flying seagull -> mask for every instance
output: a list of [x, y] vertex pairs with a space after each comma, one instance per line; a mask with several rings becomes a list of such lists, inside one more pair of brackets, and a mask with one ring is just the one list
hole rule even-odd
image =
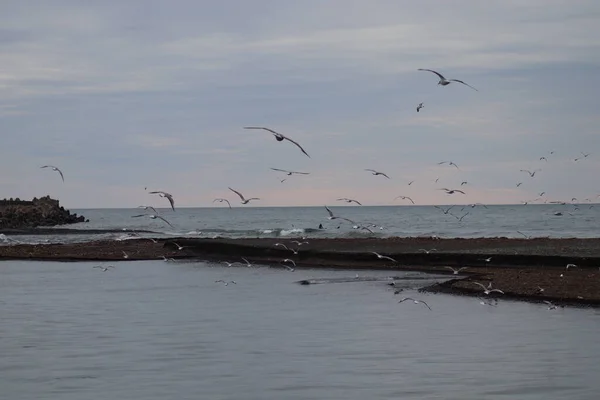
[[299, 251], [291, 248], [288, 248], [285, 244], [279, 243], [275, 243], [274, 246], [280, 246], [289, 251], [292, 251], [293, 253], [293, 254], [297, 255]]
[[160, 219], [165, 222], [170, 226], [173, 227], [173, 226], [171, 223], [161, 216], [152, 214], [142, 214], [138, 215], [132, 216], [132, 218], [143, 217], [145, 216], [150, 218], [153, 219]]
[[58, 172], [60, 175], [64, 183], [64, 176], [61, 170], [58, 168], [54, 166], [50, 165], [46, 165], [39, 168], [50, 168], [54, 171]]
[[158, 214], [158, 212], [154, 207], [150, 206], [141, 205], [141, 206], [136, 207], [139, 208], [143, 208], [145, 210], [151, 209], [155, 214]]
[[378, 259], [386, 259], [396, 263], [398, 262], [394, 259], [388, 256], [385, 256], [373, 251], [370, 252], [378, 257]]
[[456, 193], [454, 192], [458, 193], [465, 194], [465, 192], [460, 190], [454, 189], [453, 189], [442, 188], [437, 190], [442, 190], [446, 191], [446, 194], [451, 194], [449, 195]]
[[359, 205], [363, 205], [361, 203], [356, 200], [347, 198], [338, 198], [337, 201], [344, 201], [348, 203], [352, 203], [353, 202]]
[[437, 165], [447, 164], [455, 167], [458, 169], [459, 169], [458, 165], [451, 161], [441, 161], [443, 162], [438, 162]]
[[221, 198], [217, 198], [213, 200], [213, 204], [215, 202], [226, 202], [231, 210], [231, 208], [232, 208], [229, 201], [227, 199]]
[[425, 302], [420, 300], [416, 300], [412, 298], [408, 297], [406, 297], [402, 299], [397, 303], [401, 303], [405, 301], [411, 301], [415, 304], [419, 304], [420, 303], [424, 305], [430, 310], [431, 310], [431, 307]]
[[424, 104], [422, 102], [417, 106], [416, 111], [419, 112], [420, 110], [420, 109], [424, 108]]
[[450, 266], [446, 266], [445, 268], [452, 270], [454, 275], [458, 275], [460, 271], [465, 269], [469, 267], [462, 267], [458, 269], [456, 269]]
[[153, 192], [149, 192], [149, 194], [157, 194], [161, 197], [167, 198], [170, 204], [173, 211], [175, 211], [174, 204], [174, 200], [172, 195], [166, 192], [162, 191], [151, 191]]
[[376, 175], [374, 176], [380, 175], [384, 176], [389, 179], [390, 179], [389, 176], [382, 172], [377, 171], [372, 169], [365, 169], [365, 171], [373, 172], [372, 173], [372, 175]]
[[462, 81], [457, 79], [446, 79], [444, 76], [437, 72], [433, 70], [429, 69], [417, 69], [420, 71], [426, 71], [431, 72], [437, 75], [440, 79], [438, 83], [438, 85], [440, 85], [444, 86], [448, 85], [452, 82], [457, 82], [467, 86], [473, 89], [474, 90], [478, 91], [477, 89]]
[[307, 175], [310, 173], [305, 172], [301, 172], [291, 171], [275, 168], [269, 168], [272, 170], [286, 173], [286, 175], [292, 176], [290, 175], [297, 174]]
[[306, 151], [302, 148], [302, 146], [295, 141], [286, 136], [266, 127], [244, 127], [244, 129], [256, 129], [265, 130], [273, 134], [277, 141], [289, 140], [287, 141], [289, 141], [298, 147], [306, 156], [310, 158], [310, 157]]
[[[295, 267], [296, 267], [296, 263], [293, 260], [289, 259], [286, 258], [280, 262], [280, 264], [292, 272], [293, 272]], [[290, 264], [291, 262], [294, 267], [294, 268], [291, 267], [287, 265], [284, 264], [289, 262]]]
[[260, 198], [253, 198], [245, 199], [243, 195], [239, 192], [229, 187], [229, 189], [235, 193], [241, 198], [241, 202], [242, 204], [246, 204], [250, 202], [252, 200], [260, 200]]
[[527, 170], [523, 169], [521, 169], [520, 172], [525, 172], [529, 174], [529, 176], [533, 178], [535, 176], [536, 172], [540, 171], [539, 169], [532, 171]]
[[504, 294], [504, 292], [498, 289], [492, 289], [492, 283], [490, 282], [487, 287], [477, 282], [473, 282], [477, 285], [483, 288], [484, 292], [484, 294], [488, 295], [494, 292], [497, 292], [501, 294]]
[[433, 248], [429, 250], [425, 249], [419, 249], [419, 251], [423, 251], [424, 253], [429, 254], [434, 251], [437, 251], [437, 249]]
[[355, 222], [349, 219], [342, 217], [335, 216], [331, 210], [325, 205], [325, 207], [329, 215], [328, 219], [331, 220], [338, 219], [342, 219], [347, 221], [353, 224], [355, 223]]
[[449, 214], [449, 211], [455, 206], [453, 205], [448, 208], [449, 209], [444, 209], [438, 206], [434, 206], [434, 208], [440, 209], [444, 214]]
[[398, 196], [393, 200], [399, 199], [399, 198], [403, 200], [408, 200], [413, 204], [415, 204], [413, 200], [411, 200], [413, 199], [407, 196]]
[[98, 265], [99, 266], [95, 266], [92, 268], [97, 268], [102, 269], [103, 272], [107, 272], [110, 268], [115, 268], [114, 266], [110, 265], [106, 266]]

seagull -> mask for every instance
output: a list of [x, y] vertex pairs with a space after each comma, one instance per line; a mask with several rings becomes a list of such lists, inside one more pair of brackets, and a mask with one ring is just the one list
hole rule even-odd
[[462, 222], [463, 218], [470, 214], [471, 213], [467, 212], [465, 214], [460, 217], [457, 216], [451, 213], [449, 214], [455, 217], [459, 222]]
[[520, 187], [522, 184], [522, 182], [520, 182], [516, 184], [516, 187]]
[[567, 264], [566, 267], [567, 271], [570, 268], [575, 268], [579, 267], [575, 264]]
[[477, 89], [460, 80], [456, 79], [446, 79], [444, 76], [437, 72], [433, 70], [427, 69], [417, 69], [420, 71], [428, 71], [433, 73], [437, 75], [440, 79], [438, 83], [438, 85], [440, 85], [444, 86], [448, 85], [452, 82], [457, 82], [467, 86], [473, 89], [474, 90], [478, 91]]
[[[285, 258], [287, 259], [285, 259], [281, 261], [281, 265], [282, 265], [288, 269], [289, 270], [293, 272], [295, 270], [296, 264], [293, 260], [289, 259]], [[286, 262], [292, 263], [294, 267], [294, 268], [288, 266], [283, 263], [287, 263]]]
[[548, 310], [550, 310], [557, 309], [557, 308], [556, 304], [555, 306], [552, 302], [546, 300], [542, 301], [548, 305]]
[[217, 198], [213, 200], [213, 204], [215, 202], [226, 202], [231, 210], [231, 208], [232, 208], [229, 201], [227, 199], [221, 198]]
[[394, 259], [388, 256], [385, 256], [373, 251], [369, 253], [371, 253], [377, 256], [379, 260], [380, 259], [386, 259], [396, 263], [398, 262]]
[[239, 192], [229, 187], [229, 189], [235, 193], [241, 198], [241, 202], [242, 204], [246, 204], [250, 202], [252, 200], [260, 200], [260, 198], [253, 198], [245, 199], [243, 195]]
[[[591, 154], [587, 153], [587, 154], [582, 152], [581, 153], [583, 156], [583, 158], [586, 158]], [[574, 161], [577, 161], [582, 159], [579, 157], [577, 158], [575, 158]]]
[[227, 261], [223, 261], [222, 263], [227, 264], [228, 267], [232, 267], [235, 263], [232, 263]]
[[187, 247], [191, 247], [189, 246], [182, 246], [177, 243], [173, 241], [168, 242], [166, 243], [172, 243], [176, 246], [179, 251], [180, 251]]
[[342, 219], [347, 221], [353, 224], [354, 224], [354, 221], [351, 220], [346, 218], [342, 217], [335, 216], [331, 210], [325, 205], [325, 207], [329, 215], [328, 219], [331, 220], [338, 219]]
[[353, 202], [359, 205], [363, 205], [361, 203], [356, 200], [347, 198], [338, 198], [337, 201], [344, 201], [348, 203], [352, 203]]
[[452, 195], [450, 194], [458, 193], [465, 194], [465, 192], [460, 190], [454, 189], [453, 189], [442, 188], [437, 190], [442, 190], [446, 191], [446, 194]]
[[299, 246], [303, 245], [304, 244], [309, 244], [309, 242], [305, 241], [301, 242], [296, 240], [294, 240], [290, 242], [295, 243]]
[[543, 156], [539, 158], [540, 161], [545, 160], [547, 162], [548, 161], [546, 157]]
[[444, 267], [453, 271], [453, 275], [458, 275], [460, 271], [461, 271], [468, 268], [469, 267], [462, 267], [458, 269], [456, 269], [450, 266], [448, 266]]
[[310, 173], [305, 172], [301, 172], [291, 171], [280, 169], [274, 168], [270, 168], [271, 170], [283, 172], [290, 176], [294, 174], [308, 175]]
[[409, 200], [414, 206], [415, 202], [412, 200], [413, 199], [407, 196], [398, 196], [393, 200], [399, 199], [399, 198], [403, 200]]
[[281, 246], [285, 249], [294, 252], [292, 253], [296, 255], [298, 254], [298, 250], [296, 250], [289, 248], [284, 244], [280, 243], [277, 243], [273, 246]]
[[536, 294], [542, 294], [545, 290], [545, 289], [539, 286], [538, 287], [538, 288], [536, 292]]
[[280, 183], [282, 183], [286, 181], [288, 179], [284, 178], [280, 180]]
[[420, 110], [420, 109], [424, 108], [424, 104], [422, 102], [417, 106], [416, 111], [419, 112]]
[[434, 248], [429, 250], [425, 249], [419, 249], [419, 251], [423, 251], [424, 253], [428, 254], [432, 252], [438, 250]]
[[454, 206], [453, 204], [452, 206], [445, 210], [442, 208], [438, 206], [434, 206], [434, 208], [440, 209], [444, 214], [449, 214], [449, 212]]
[[490, 258], [483, 259], [483, 261], [487, 262], [491, 262], [492, 258], [493, 257], [488, 257]]
[[54, 171], [58, 172], [60, 175], [64, 183], [64, 176], [61, 170], [58, 168], [54, 166], [50, 165], [46, 165], [39, 168], [50, 168]]
[[124, 260], [125, 259], [128, 259], [129, 257], [129, 255], [124, 251], [122, 251], [123, 255]]
[[161, 197], [163, 197], [167, 198], [170, 204], [173, 211], [175, 211], [174, 204], [174, 200], [172, 195], [166, 192], [162, 191], [151, 191], [153, 192], [149, 192], [149, 194], [157, 194]]
[[115, 268], [115, 267], [111, 265], [105, 266], [100, 265], [92, 267], [94, 268], [98, 268], [102, 269], [103, 272], [107, 272], [110, 268]]
[[526, 172], [531, 176], [529, 177], [534, 177], [536, 172], [540, 171], [539, 169], [532, 171], [527, 170], [523, 169], [521, 169], [520, 172]]
[[414, 183], [414, 179], [412, 182], [411, 180], [408, 184], [409, 186], [413, 184], [411, 183]]
[[531, 239], [531, 236], [527, 235], [522, 232], [517, 230], [516, 232], [520, 234], [526, 238], [527, 239]]
[[390, 179], [389, 176], [382, 172], [377, 171], [372, 169], [365, 169], [365, 171], [373, 172], [372, 173], [372, 175], [376, 175], [374, 176], [380, 175], [384, 176], [389, 179]]
[[140, 215], [136, 215], [131, 217], [134, 218], [146, 216], [152, 219], [160, 219], [167, 223], [169, 226], [173, 227], [173, 225], [171, 223], [161, 216], [157, 215], [149, 214], [142, 214]]
[[504, 294], [504, 292], [498, 289], [492, 289], [492, 283], [490, 282], [487, 287], [486, 287], [480, 283], [476, 282], [473, 282], [477, 285], [482, 287], [484, 291], [484, 294], [488, 295], [494, 292], [497, 292], [501, 294]]
[[449, 165], [454, 166], [458, 169], [459, 169], [458, 165], [451, 161], [441, 161], [443, 162], [438, 162], [437, 165], [447, 164], [446, 163]]
[[217, 283], [221, 282], [225, 285], [223, 286], [228, 286], [229, 283], [238, 284], [234, 281], [228, 281], [228, 282], [224, 280], [220, 279], [221, 280], [216, 280], [215, 283]]
[[417, 304], [421, 303], [425, 305], [430, 311], [431, 309], [431, 307], [425, 302], [420, 300], [416, 300], [412, 298], [408, 297], [406, 297], [402, 299], [397, 303], [402, 303], [402, 302], [410, 300], [411, 301], [415, 304]]
[[310, 158], [310, 157], [306, 151], [302, 148], [302, 146], [295, 141], [286, 136], [266, 127], [244, 127], [244, 129], [256, 129], [265, 130], [273, 134], [277, 141], [278, 141], [288, 140], [289, 141], [298, 147], [306, 156]]
[[152, 210], [155, 214], [158, 214], [158, 211], [153, 207], [151, 206], [141, 205], [136, 208], [143, 208], [144, 210], [148, 210], [148, 209]]
[[539, 197], [541, 197], [547, 192], [544, 191], [540, 193], [539, 192]]

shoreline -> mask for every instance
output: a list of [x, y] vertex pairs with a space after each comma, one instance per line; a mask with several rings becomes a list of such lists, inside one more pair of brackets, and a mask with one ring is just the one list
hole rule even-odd
[[[299, 268], [316, 268], [403, 271], [414, 271], [449, 275], [448, 281], [420, 289], [425, 292], [486, 297], [476, 282], [503, 290], [505, 294], [493, 294], [488, 297], [539, 302], [545, 300], [554, 302], [558, 305], [600, 306], [600, 239], [518, 239], [496, 238], [464, 239], [417, 238], [313, 239], [302, 240], [293, 238], [229, 239], [172, 238], [152, 240], [144, 238], [121, 241], [107, 240], [69, 244], [42, 244], [36, 245], [20, 244], [0, 247], [0, 261], [19, 260], [44, 261], [117, 261], [154, 260], [166, 258], [203, 260], [221, 262], [242, 262], [241, 256], [253, 262], [278, 265], [283, 258], [293, 259]], [[456, 276], [448, 267], [468, 267]], [[396, 262], [379, 258], [370, 252], [376, 252], [393, 258]], [[274, 244], [281, 243], [295, 250], [298, 254]], [[566, 264], [577, 264], [566, 270]], [[180, 251], [173, 242], [184, 247]], [[428, 254], [419, 249], [432, 250]], [[295, 240], [308, 243], [297, 244]]]

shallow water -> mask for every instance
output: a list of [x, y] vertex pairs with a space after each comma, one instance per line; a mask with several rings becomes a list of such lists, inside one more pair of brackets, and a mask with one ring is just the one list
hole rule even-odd
[[[397, 297], [383, 280], [301, 286], [294, 282], [302, 279], [331, 278], [353, 278], [357, 271], [297, 270], [293, 273], [277, 268], [224, 267], [214, 264], [149, 262], [120, 262], [115, 269], [104, 273], [88, 263], [0, 262], [0, 386], [3, 399], [199, 399], [517, 399], [595, 399], [600, 389], [596, 367], [600, 354], [597, 333], [600, 329], [600, 315], [597, 310], [569, 308], [549, 311], [542, 305], [502, 301], [497, 308], [481, 305], [474, 298], [421, 294], [413, 290], [429, 282], [420, 279], [399, 281], [406, 291]], [[398, 305], [397, 301], [404, 294], [428, 301], [433, 310], [407, 302]], [[359, 276], [388, 277], [391, 273], [358, 271]], [[393, 275], [424, 277], [418, 273], [397, 272]], [[213, 281], [220, 279], [237, 281], [227, 286]]]

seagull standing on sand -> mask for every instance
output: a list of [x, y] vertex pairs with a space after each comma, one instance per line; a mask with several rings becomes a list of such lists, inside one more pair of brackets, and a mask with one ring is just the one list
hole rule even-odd
[[420, 300], [416, 300], [412, 298], [408, 297], [406, 297], [402, 299], [397, 303], [401, 303], [405, 301], [411, 301], [415, 304], [419, 304], [420, 303], [424, 305], [430, 310], [432, 310], [430, 306], [424, 301]]
[[433, 70], [429, 69], [417, 69], [420, 71], [426, 71], [431, 72], [437, 75], [440, 79], [438, 83], [438, 85], [440, 85], [444, 86], [448, 85], [452, 82], [457, 82], [467, 86], [473, 89], [474, 90], [478, 91], [477, 89], [472, 86], [471, 86], [463, 81], [456, 79], [446, 79], [444, 76], [437, 72]]
[[394, 259], [388, 256], [385, 256], [373, 251], [370, 252], [378, 257], [378, 259], [386, 259], [396, 263], [398, 262]]
[[419, 112], [420, 110], [420, 109], [424, 108], [424, 103], [422, 102], [417, 106], [416, 111]]
[[232, 208], [230, 203], [227, 199], [221, 198], [217, 198], [213, 200], [213, 204], [215, 202], [226, 202], [231, 210], [231, 208]]
[[492, 283], [490, 282], [487, 287], [482, 284], [477, 282], [472, 282], [475, 284], [483, 288], [484, 292], [484, 294], [488, 295], [494, 292], [501, 293], [499, 294], [503, 294], [505, 293], [501, 290], [497, 289], [492, 289]]
[[253, 198], [245, 199], [243, 195], [239, 192], [229, 187], [229, 189], [238, 195], [241, 199], [241, 204], [246, 204], [248, 203], [252, 200], [260, 200], [260, 198]]
[[413, 199], [407, 196], [398, 196], [393, 200], [399, 199], [399, 198], [403, 200], [409, 200], [414, 206], [415, 202], [412, 200]]
[[273, 134], [273, 135], [276, 139], [276, 140], [280, 142], [284, 140], [287, 140], [297, 146], [306, 156], [310, 158], [310, 157], [306, 151], [304, 150], [300, 144], [286, 136], [266, 127], [244, 127], [244, 129], [254, 129], [265, 130]]
[[381, 175], [389, 179], [390, 179], [389, 176], [382, 172], [377, 171], [372, 169], [365, 169], [365, 171], [373, 172], [372, 173], [372, 175], [377, 176], [377, 175]]
[[161, 197], [167, 198], [170, 204], [173, 211], [175, 211], [174, 204], [174, 200], [172, 195], [166, 192], [162, 191], [151, 191], [153, 192], [149, 192], [149, 194], [157, 194]]
[[337, 201], [344, 201], [348, 203], [352, 203], [353, 202], [359, 205], [363, 205], [361, 203], [356, 200], [347, 198], [338, 198]]
[[46, 165], [39, 168], [50, 168], [54, 171], [58, 172], [59, 173], [61, 177], [63, 182], [64, 182], [64, 176], [61, 170], [58, 168], [54, 166], [50, 165]]

